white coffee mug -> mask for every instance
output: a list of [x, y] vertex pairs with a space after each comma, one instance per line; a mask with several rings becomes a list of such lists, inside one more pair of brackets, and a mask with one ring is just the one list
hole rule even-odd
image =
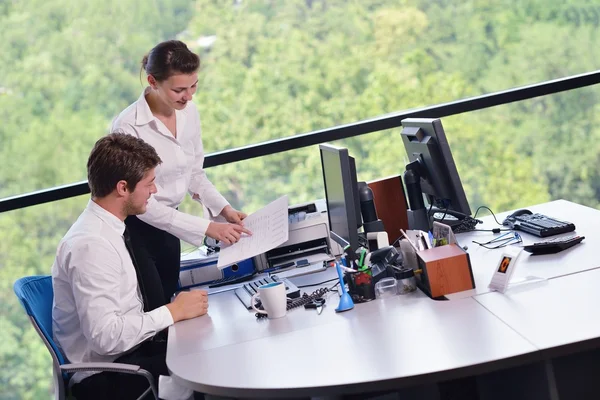
[[[280, 318], [286, 315], [287, 309], [287, 298], [285, 285], [282, 281], [266, 284], [258, 287], [258, 292], [252, 296], [251, 303], [252, 307], [256, 312], [267, 315], [269, 319], [273, 319]], [[257, 309], [255, 305], [256, 297], [260, 298], [264, 310]]]

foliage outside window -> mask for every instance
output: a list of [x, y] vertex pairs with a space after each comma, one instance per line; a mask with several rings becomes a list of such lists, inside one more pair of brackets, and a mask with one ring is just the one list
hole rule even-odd
[[[200, 85], [195, 100], [200, 110], [206, 152], [213, 152], [349, 123], [405, 109], [430, 105], [598, 69], [599, 7], [587, 1], [526, 0], [522, 1], [440, 0], [343, 0], [213, 1], [206, 0], [104, 1], [29, 0], [0, 2], [0, 198], [86, 179], [85, 162], [93, 143], [106, 132], [113, 117], [141, 94], [139, 63], [145, 52], [162, 39], [180, 38], [201, 55]], [[599, 207], [600, 181], [596, 166], [600, 157], [597, 88], [589, 88], [448, 118], [443, 121], [472, 208], [482, 204], [499, 211], [560, 198]], [[19, 276], [49, 273], [58, 241], [85, 206], [87, 196], [0, 214], [0, 305], [0, 363], [5, 366], [0, 374], [0, 399], [50, 398], [50, 359], [13, 295], [12, 284]], [[323, 197], [318, 150], [312, 147], [210, 169], [207, 174], [234, 206], [250, 212], [282, 194], [290, 194], [292, 203]], [[398, 128], [341, 141], [356, 158], [361, 180], [401, 173], [405, 157]], [[188, 200], [183, 209], [200, 211]]]

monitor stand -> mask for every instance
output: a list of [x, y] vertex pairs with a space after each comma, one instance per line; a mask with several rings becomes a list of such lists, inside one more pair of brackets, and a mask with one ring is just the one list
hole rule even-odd
[[414, 230], [421, 230], [426, 232], [430, 230], [430, 222], [429, 218], [427, 214], [427, 209], [423, 208], [414, 210], [410, 209], [407, 210], [408, 221], [408, 225], [409, 229]]
[[432, 221], [437, 221], [450, 226], [453, 230], [457, 229], [460, 230], [464, 228], [465, 220], [471, 217], [451, 210], [441, 209], [434, 207], [428, 213], [428, 207], [426, 207], [423, 198], [423, 194], [420, 183], [420, 167], [418, 161], [407, 164], [404, 176], [404, 181], [406, 188], [410, 208], [407, 210], [409, 229], [414, 230], [421, 230], [426, 232], [432, 229]]
[[437, 208], [433, 208], [431, 214], [432, 220], [448, 225], [456, 233], [471, 231], [475, 229], [477, 224], [482, 222], [482, 221], [465, 214], [452, 210], [441, 209]]
[[465, 217], [458, 217], [447, 213], [444, 217], [444, 210], [432, 210], [430, 216], [433, 221], [442, 223], [449, 226], [454, 229], [455, 226], [461, 225], [464, 221]]
[[466, 217], [459, 215], [454, 215], [450, 214], [451, 211], [446, 212], [444, 217], [444, 210], [433, 208], [429, 215], [427, 207], [422, 209], [412, 210], [411, 209], [407, 210], [408, 215], [409, 229], [422, 230], [426, 232], [430, 230], [433, 221], [439, 222], [449, 226], [454, 230], [464, 225]]

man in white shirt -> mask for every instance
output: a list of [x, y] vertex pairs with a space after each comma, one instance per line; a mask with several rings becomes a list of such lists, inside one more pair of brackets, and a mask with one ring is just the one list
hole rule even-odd
[[[118, 362], [134, 364], [152, 373], [157, 382], [159, 375], [168, 375], [166, 364], [166, 341], [152, 340], [159, 333], [175, 322], [207, 314], [208, 300], [206, 291], [182, 292], [170, 303], [145, 312], [143, 299], [151, 295], [138, 286], [138, 272], [126, 244], [125, 217], [144, 213], [151, 195], [155, 193], [155, 167], [162, 162], [152, 146], [130, 135], [114, 133], [97, 140], [88, 160], [88, 180], [92, 197], [84, 211], [60, 242], [52, 270], [54, 301], [52, 315], [54, 337], [70, 362]], [[79, 372], [71, 380], [72, 390], [77, 399], [124, 399], [137, 398], [147, 387], [147, 382], [140, 376], [111, 373]]]

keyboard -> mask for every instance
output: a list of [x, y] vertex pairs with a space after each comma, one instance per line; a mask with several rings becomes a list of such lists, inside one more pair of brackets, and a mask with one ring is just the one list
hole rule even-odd
[[244, 305], [247, 309], [251, 309], [251, 298], [258, 290], [259, 286], [280, 281], [284, 283], [286, 287], [287, 298], [296, 298], [300, 297], [300, 289], [293, 284], [292, 282], [285, 278], [281, 279], [276, 276], [268, 276], [263, 278], [247, 283], [240, 287], [235, 289], [235, 293], [238, 298]]
[[565, 237], [561, 237], [535, 243], [530, 245], [524, 246], [524, 250], [529, 252], [534, 255], [541, 254], [553, 254], [567, 249], [581, 242], [586, 237], [575, 235]]
[[212, 281], [208, 286], [208, 288], [215, 288], [231, 284], [235, 284], [244, 282], [252, 279], [255, 274], [255, 272], [245, 274], [241, 275], [235, 275], [227, 277]]
[[505, 225], [509, 226], [511, 229], [524, 231], [540, 237], [544, 237], [575, 231], [575, 225], [572, 223], [555, 219], [538, 213], [535, 213], [508, 217], [505, 221]]

